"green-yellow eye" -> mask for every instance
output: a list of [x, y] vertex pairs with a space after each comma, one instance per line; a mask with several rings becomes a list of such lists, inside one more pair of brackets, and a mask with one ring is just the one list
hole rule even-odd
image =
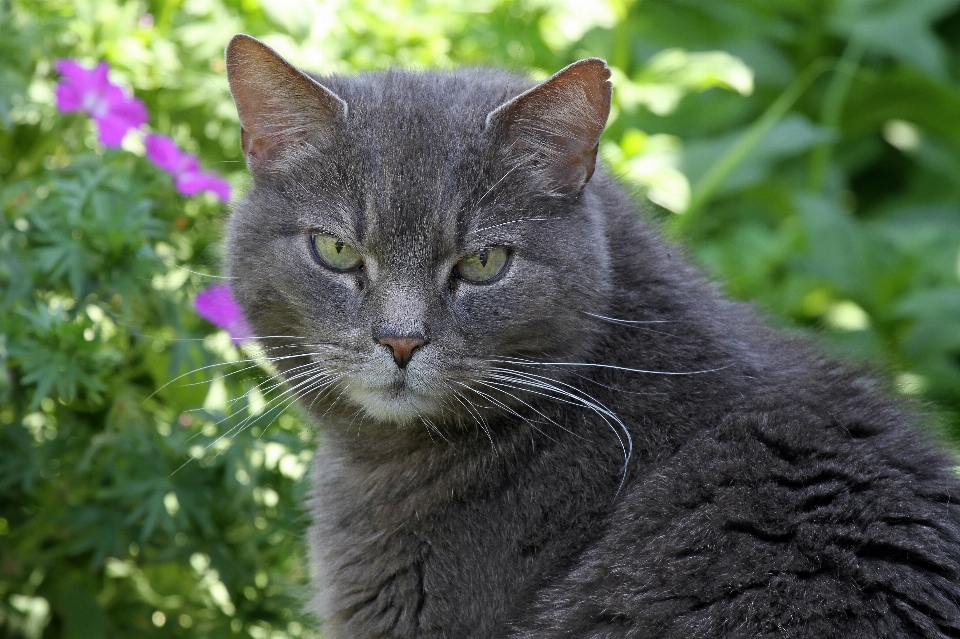
[[363, 263], [362, 257], [356, 249], [334, 236], [315, 232], [311, 237], [311, 246], [313, 254], [316, 260], [326, 267], [336, 271], [345, 271], [354, 270], [361, 267]]
[[457, 277], [472, 283], [491, 283], [501, 277], [507, 268], [510, 255], [506, 247], [490, 247], [481, 249], [457, 262], [454, 268], [454, 272]]

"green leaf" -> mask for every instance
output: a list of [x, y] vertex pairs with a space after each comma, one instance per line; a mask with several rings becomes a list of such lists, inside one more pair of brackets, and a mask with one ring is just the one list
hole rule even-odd
[[943, 136], [955, 144], [960, 144], [960, 118], [943, 117], [945, 113], [960, 113], [960, 83], [948, 82], [904, 67], [887, 71], [862, 74], [855, 82], [844, 111], [843, 126], [853, 134], [876, 133], [884, 123], [890, 120], [903, 120], [920, 126], [923, 130]]
[[947, 65], [947, 50], [932, 29], [932, 24], [960, 5], [957, 0], [843, 0], [831, 17], [830, 25], [835, 33], [864, 42], [870, 50], [888, 54], [933, 75], [942, 77], [946, 75]]
[[840, 293], [855, 300], [861, 300], [866, 296], [869, 286], [872, 257], [868, 249], [868, 240], [859, 228], [852, 216], [835, 201], [816, 194], [798, 193], [795, 197], [795, 206], [806, 235], [808, 249], [802, 259], [805, 269], [835, 286]]
[[[727, 177], [716, 193], [728, 195], [742, 190], [765, 180], [775, 171], [779, 162], [797, 156], [817, 145], [835, 140], [835, 134], [827, 129], [816, 125], [800, 114], [790, 114], [764, 134], [745, 158]], [[692, 183], [696, 184], [718, 160], [732, 148], [743, 135], [743, 131], [736, 131], [716, 139], [691, 142], [683, 149], [681, 167]]]
[[76, 588], [68, 588], [59, 593], [52, 603], [64, 620], [64, 629], [62, 637], [66, 639], [99, 639], [107, 637], [107, 618], [101, 606], [88, 590]]

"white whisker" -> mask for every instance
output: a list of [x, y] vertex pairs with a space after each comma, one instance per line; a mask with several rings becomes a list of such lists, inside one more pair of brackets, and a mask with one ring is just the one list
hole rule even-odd
[[543, 431], [532, 422], [513, 409], [509, 406], [497, 400], [486, 393], [466, 384], [460, 383], [458, 381], [458, 385], [480, 395], [492, 403], [497, 407], [510, 413], [522, 420], [544, 436], [557, 443], [559, 443]]
[[520, 167], [525, 163], [519, 162], [505, 172], [503, 176], [496, 181], [477, 201], [473, 206], [479, 206], [480, 203], [515, 170]]
[[[509, 369], [494, 367], [504, 381], [510, 381], [516, 384], [538, 389], [543, 391], [555, 393], [561, 397], [553, 397], [554, 400], [581, 406], [590, 409], [600, 416], [619, 440], [623, 454], [624, 460], [618, 494], [625, 481], [630, 460], [632, 456], [633, 444], [629, 430], [617, 415], [583, 391], [563, 382], [531, 373]], [[535, 394], [541, 394], [536, 391], [527, 390]]]
[[461, 392], [456, 389], [451, 387], [450, 389], [453, 393], [453, 397], [464, 407], [474, 420], [481, 428], [486, 435], [491, 444], [491, 447], [496, 451], [496, 446], [491, 433], [485, 419], [476, 407]]
[[[197, 368], [182, 374], [172, 379], [151, 393], [144, 401], [147, 401], [172, 384], [183, 378], [208, 369], [224, 366], [253, 362], [255, 366], [259, 365], [264, 361], [274, 362], [292, 358], [308, 356], [310, 354], [296, 354], [284, 356], [265, 356], [261, 358], [246, 358], [230, 362], [220, 362]], [[188, 386], [195, 385], [193, 383], [183, 385]], [[207, 383], [205, 382], [199, 382], [195, 384]]]
[[513, 220], [475, 229], [473, 233], [479, 233], [511, 224], [527, 222], [542, 221], [548, 221], [550, 218], [521, 218]]
[[511, 358], [505, 359], [495, 359], [490, 361], [494, 361], [516, 365], [533, 366], [574, 367], [590, 367], [617, 370], [643, 374], [666, 375], [696, 375], [722, 371], [730, 367], [730, 365], [715, 368], [692, 371], [662, 371], [639, 369], [606, 364], [570, 362], [540, 362]]
[[[300, 366], [295, 369], [315, 367], [312, 371], [301, 372], [273, 385], [264, 392], [268, 393], [279, 386], [302, 377], [307, 377], [307, 379], [294, 385], [294, 386], [274, 397], [269, 399], [258, 413], [249, 415], [217, 437], [203, 448], [203, 452], [207, 451], [225, 438], [235, 436], [250, 427], [264, 415], [274, 410], [284, 411], [302, 396], [297, 391], [308, 385], [307, 393], [319, 387], [313, 384], [319, 380], [321, 385], [329, 382], [330, 372], [312, 363]], [[213, 424], [214, 427], [237, 415], [240, 411], [235, 411]], [[170, 475], [177, 472], [193, 460], [192, 457], [176, 469]], [[281, 402], [281, 398], [292, 394], [292, 398]], [[261, 386], [257, 385], [244, 396]], [[189, 439], [201, 435], [202, 431]], [[274, 375], [269, 379], [273, 379], [280, 375]], [[240, 399], [236, 398], [231, 404]]]
[[[516, 390], [520, 390], [513, 386], [486, 379], [482, 381], [477, 379], [476, 383], [482, 384], [486, 387], [498, 390], [511, 397], [531, 410], [535, 412], [548, 422], [567, 433], [580, 438], [582, 437], [557, 422], [512, 393], [504, 390], [504, 387]], [[498, 375], [489, 377], [493, 379], [505, 381], [511, 381], [504, 377]], [[526, 391], [532, 394], [548, 397], [547, 395], [533, 391]]]
[[633, 325], [640, 324], [663, 323], [673, 323], [673, 320], [627, 320], [609, 317], [589, 312], [583, 312], [587, 315], [611, 322], [621, 324]]

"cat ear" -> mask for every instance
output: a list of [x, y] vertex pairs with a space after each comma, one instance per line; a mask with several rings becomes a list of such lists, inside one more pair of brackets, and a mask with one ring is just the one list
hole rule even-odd
[[330, 136], [337, 125], [345, 120], [348, 106], [341, 98], [289, 63], [272, 49], [255, 38], [242, 34], [236, 34], [229, 43], [225, 53], [227, 77], [241, 123], [241, 136], [243, 152], [252, 171], [275, 157], [283, 148], [299, 140], [310, 138], [322, 141]]
[[594, 171], [599, 140], [610, 111], [612, 88], [609, 69], [602, 59], [590, 58], [571, 64], [540, 84], [507, 102], [488, 114], [486, 124], [488, 128], [494, 128], [506, 136], [506, 147], [513, 161], [530, 161], [544, 170], [551, 187], [563, 193], [577, 193], [590, 179]]

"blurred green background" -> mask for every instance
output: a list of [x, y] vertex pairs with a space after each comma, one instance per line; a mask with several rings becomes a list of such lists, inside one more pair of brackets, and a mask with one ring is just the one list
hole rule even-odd
[[221, 52], [232, 33], [245, 32], [261, 38], [299, 65], [323, 72], [491, 64], [541, 78], [583, 56], [601, 56], [614, 67], [615, 105], [601, 154], [637, 198], [732, 296], [752, 301], [786, 329], [815, 334], [827, 349], [872, 366], [891, 386], [931, 412], [931, 428], [955, 447], [960, 440], [960, 0], [764, 0], [448, 1], [70, 0], [0, 0], [0, 634], [12, 637], [322, 637], [322, 625], [299, 612], [307, 595], [302, 498], [313, 438], [282, 395], [248, 345], [240, 349], [194, 313], [192, 298], [215, 280], [226, 207], [207, 195], [186, 199], [143, 156], [142, 136], [129, 135], [122, 149], [103, 150], [86, 115], [59, 115], [53, 101], [57, 58], [110, 62], [112, 80], [134, 91], [150, 107], [150, 129], [171, 137], [242, 191], [246, 183], [237, 122], [225, 79]]

